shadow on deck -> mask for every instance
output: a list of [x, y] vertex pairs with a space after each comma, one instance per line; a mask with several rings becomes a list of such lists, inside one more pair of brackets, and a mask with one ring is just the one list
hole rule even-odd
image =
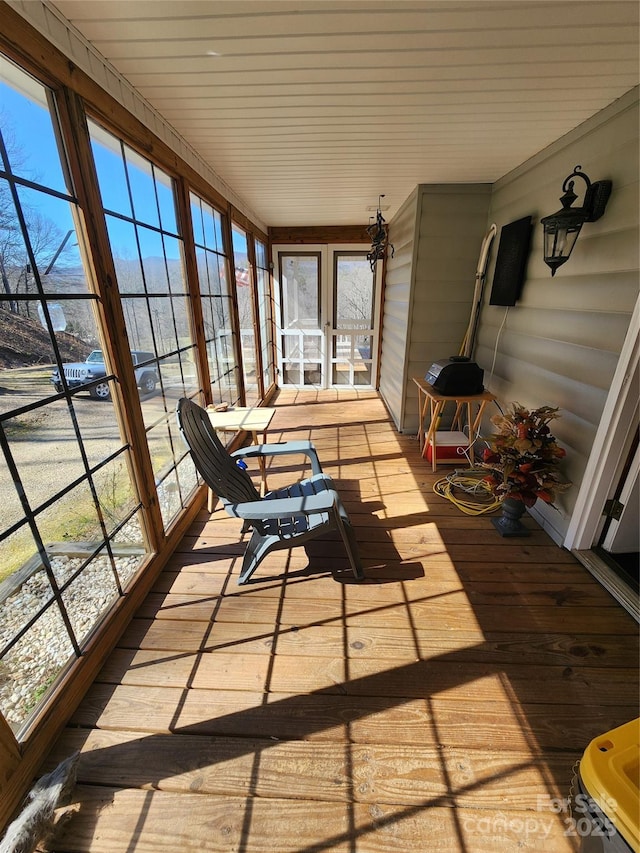
[[104, 667], [49, 758], [48, 766], [81, 749], [77, 808], [58, 830], [48, 849], [60, 851], [279, 851], [453, 851], [576, 851], [580, 840], [569, 813], [560, 810], [570, 793], [575, 764], [592, 738], [638, 715], [638, 634], [635, 622], [570, 554], [557, 547], [530, 517], [531, 537], [519, 541], [501, 539], [486, 516], [470, 517], [431, 491], [435, 477], [420, 458], [415, 440], [396, 433], [377, 394], [358, 394], [279, 395], [272, 440], [311, 437], [326, 470], [335, 478], [357, 532], [367, 580], [354, 583], [338, 538], [326, 538], [300, 550], [271, 555], [246, 587], [235, 586], [244, 545], [237, 522], [219, 512], [201, 514]]

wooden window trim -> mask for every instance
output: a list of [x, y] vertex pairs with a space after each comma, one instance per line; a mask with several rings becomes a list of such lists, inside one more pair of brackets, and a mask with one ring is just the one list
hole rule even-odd
[[[0, 36], [0, 50], [12, 61], [51, 89], [56, 95], [62, 129], [69, 152], [70, 167], [85, 217], [84, 225], [91, 252], [91, 259], [105, 327], [114, 331], [105, 346], [122, 382], [121, 392], [124, 402], [125, 428], [129, 437], [145, 433], [139, 406], [126, 407], [126, 401], [136, 395], [128, 347], [116, 345], [125, 326], [92, 158], [85, 116], [91, 116], [177, 180], [179, 213], [183, 227], [189, 216], [187, 187], [225, 214], [226, 264], [231, 266], [231, 220], [241, 222], [248, 234], [258, 234], [268, 244], [267, 236], [175, 152], [78, 67], [4, 1], [0, 0], [3, 27]], [[6, 722], [0, 715], [0, 828], [6, 824], [24, 796], [47, 753], [97, 675], [111, 650], [151, 589], [160, 572], [200, 510], [206, 491], [203, 486], [196, 498], [165, 536], [156, 500], [145, 504], [150, 522], [149, 536], [152, 553], [127, 592], [116, 604], [107, 621], [100, 626], [78, 660], [62, 675], [54, 699], [44, 703], [21, 745]], [[152, 489], [153, 475], [148, 455], [136, 449], [137, 441], [130, 444], [135, 455], [141, 499], [156, 492]], [[190, 225], [183, 233], [188, 269], [195, 264], [195, 252]], [[237, 351], [239, 336], [235, 291], [231, 300]], [[192, 322], [201, 326], [196, 308]], [[190, 289], [198, 279], [193, 274], [189, 280]], [[198, 348], [200, 362], [204, 349]]]

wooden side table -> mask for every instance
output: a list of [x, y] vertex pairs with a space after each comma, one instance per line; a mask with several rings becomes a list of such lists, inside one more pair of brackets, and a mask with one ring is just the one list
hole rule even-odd
[[[472, 464], [473, 462], [473, 437], [481, 422], [485, 406], [496, 399], [495, 395], [487, 391], [475, 395], [459, 396], [445, 396], [437, 392], [435, 388], [420, 377], [413, 377], [413, 381], [418, 388], [419, 439], [421, 455], [426, 455], [427, 448], [431, 445], [432, 451], [432, 471], [437, 471], [437, 449], [436, 438], [437, 430], [446, 403], [453, 402], [457, 405], [452, 425], [461, 428], [461, 421], [463, 413], [466, 407], [466, 420], [469, 427], [469, 440], [468, 447]], [[430, 417], [428, 429], [425, 434], [424, 423], [428, 409]], [[477, 405], [477, 411], [474, 417], [473, 410]]]
[[[216, 411], [214, 407], [208, 407], [207, 412], [210, 418], [212, 425], [216, 431], [234, 432], [245, 431], [251, 434], [253, 444], [258, 444], [258, 433], [262, 433], [262, 444], [267, 442], [267, 432], [276, 409], [264, 407], [231, 407], [224, 411]], [[264, 457], [258, 457], [261, 475], [261, 494], [265, 494], [267, 490], [266, 469]], [[211, 512], [213, 505], [213, 498], [211, 490], [209, 490], [208, 507]]]

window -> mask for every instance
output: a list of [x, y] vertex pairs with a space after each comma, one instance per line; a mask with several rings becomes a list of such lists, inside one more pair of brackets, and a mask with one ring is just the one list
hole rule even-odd
[[35, 710], [56, 679], [80, 654], [87, 639], [135, 575], [149, 551], [140, 502], [131, 475], [130, 448], [122, 437], [110, 396], [115, 379], [101, 359], [100, 300], [94, 288], [58, 123], [53, 92], [0, 56], [0, 320], [4, 340], [15, 342], [1, 351], [0, 442], [3, 452], [0, 467], [0, 682], [0, 710], [18, 737], [22, 737]]
[[185, 505], [198, 481], [195, 469], [185, 449], [176, 424], [175, 409], [179, 397], [195, 395], [200, 390], [184, 263], [184, 248], [178, 226], [173, 181], [171, 177], [94, 122], [89, 122], [90, 135], [128, 337], [140, 390], [147, 440], [164, 524], [166, 529]]
[[241, 339], [242, 364], [245, 389], [245, 402], [247, 406], [255, 404], [260, 400], [262, 393], [259, 371], [259, 360], [260, 342], [256, 338], [259, 334], [255, 316], [254, 280], [252, 267], [250, 261], [246, 233], [234, 223], [232, 230], [236, 293]]
[[255, 238], [256, 277], [260, 334], [262, 353], [263, 384], [265, 391], [275, 382], [274, 359], [275, 346], [274, 341], [274, 309], [271, 285], [271, 279], [266, 245], [259, 240]]
[[238, 379], [238, 365], [236, 359], [232, 324], [231, 296], [226, 273], [227, 267], [223, 241], [224, 223], [222, 214], [192, 192], [190, 198], [191, 214], [194, 237], [206, 343], [213, 402], [237, 404], [239, 400]]

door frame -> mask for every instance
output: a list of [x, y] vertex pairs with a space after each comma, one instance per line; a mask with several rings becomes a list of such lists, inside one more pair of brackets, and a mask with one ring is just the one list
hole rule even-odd
[[616, 493], [633, 434], [638, 425], [639, 409], [637, 390], [640, 380], [640, 295], [636, 303], [596, 434], [566, 535], [563, 543], [624, 608], [640, 623], [640, 609], [636, 594], [620, 579], [615, 571], [592, 549], [598, 543], [605, 520], [603, 514], [605, 502]]
[[343, 389], [376, 389], [378, 380], [380, 333], [380, 325], [382, 306], [382, 264], [378, 263], [374, 271], [373, 342], [371, 357], [371, 385], [332, 385], [331, 358], [333, 334], [337, 330], [333, 329], [334, 275], [334, 254], [367, 254], [371, 245], [363, 243], [318, 243], [272, 244], [272, 251], [276, 337], [276, 349], [278, 374], [281, 381], [283, 376], [282, 345], [282, 328], [281, 323], [282, 313], [279, 254], [316, 254], [320, 256], [320, 314], [322, 374], [323, 380], [321, 385], [287, 385], [286, 387], [301, 389], [317, 388], [338, 390]]
[[635, 442], [635, 450], [632, 446], [628, 459], [629, 463], [625, 469], [616, 491], [619, 495], [619, 501], [622, 508], [620, 513], [608, 518], [608, 524], [603, 530], [601, 536], [601, 548], [615, 558], [615, 554], [636, 552], [640, 551], [638, 540], [640, 509], [638, 502], [638, 485], [640, 478], [640, 446]]
[[605, 503], [615, 489], [620, 472], [620, 463], [626, 458], [625, 451], [638, 418], [638, 398], [637, 391], [640, 374], [640, 295], [636, 303], [596, 434], [563, 545], [570, 550], [588, 550], [597, 542], [602, 522], [602, 514]]

